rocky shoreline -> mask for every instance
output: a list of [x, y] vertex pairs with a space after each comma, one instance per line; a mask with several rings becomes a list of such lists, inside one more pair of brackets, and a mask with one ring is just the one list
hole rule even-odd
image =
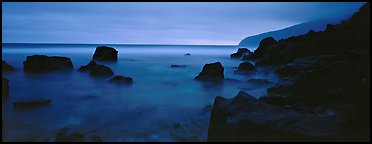
[[[370, 3], [367, 3], [348, 20], [336, 25], [328, 25], [324, 32], [317, 32], [311, 31], [307, 34], [277, 41], [270, 37], [262, 40], [258, 48], [251, 55], [245, 55], [243, 60], [256, 61], [255, 67], [262, 67], [269, 66], [274, 67], [281, 79], [277, 85], [267, 89], [268, 95], [257, 99], [242, 91], [234, 99], [226, 99], [222, 97], [216, 97], [211, 115], [208, 137], [208, 141], [369, 141], [370, 137], [370, 43]], [[240, 48], [236, 54], [231, 54], [234, 58], [239, 57]]]

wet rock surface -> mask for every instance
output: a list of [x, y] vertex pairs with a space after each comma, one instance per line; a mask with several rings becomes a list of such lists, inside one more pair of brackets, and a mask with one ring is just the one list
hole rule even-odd
[[95, 51], [93, 56], [93, 60], [100, 61], [117, 61], [118, 55], [117, 57], [118, 53], [118, 52], [115, 48], [106, 46], [101, 46], [97, 47]]
[[93, 77], [110, 77], [114, 75], [113, 71], [109, 67], [102, 65], [100, 65], [93, 61], [91, 61], [85, 66], [81, 66], [79, 69], [79, 71], [89, 71], [90, 73], [89, 75]]
[[5, 73], [9, 72], [16, 71], [16, 68], [15, 68], [7, 63], [6, 61], [2, 60], [2, 72]]
[[118, 76], [113, 77], [113, 78], [108, 81], [109, 83], [120, 84], [125, 85], [129, 85], [133, 83], [133, 79], [131, 77], [127, 77], [118, 75]]
[[216, 63], [205, 64], [202, 70], [202, 72], [200, 72], [198, 76], [195, 77], [195, 80], [207, 81], [212, 82], [219, 82], [223, 80], [224, 78], [224, 69], [221, 63], [219, 62], [214, 62]]
[[250, 71], [254, 70], [254, 65], [249, 62], [243, 62], [241, 63], [240, 63], [238, 67], [238, 71], [244, 71], [242, 72], [246, 71]]
[[24, 66], [24, 71], [28, 73], [42, 73], [56, 71], [60, 71], [71, 70], [73, 69], [73, 65], [70, 59], [66, 57], [54, 56], [36, 55], [32, 55], [34, 56], [27, 56], [26, 61], [23, 62]]
[[230, 55], [231, 58], [238, 58], [239, 59], [245, 56], [248, 56], [252, 54], [252, 53], [249, 49], [245, 48], [239, 48], [237, 52]]

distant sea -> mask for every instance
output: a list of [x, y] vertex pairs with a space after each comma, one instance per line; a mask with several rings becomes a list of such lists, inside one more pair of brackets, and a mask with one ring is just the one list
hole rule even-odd
[[[231, 45], [157, 45], [117, 44], [34, 44], [2, 43], [2, 59], [19, 70], [15, 72], [3, 74], [9, 81], [10, 87], [9, 99], [2, 101], [3, 127], [3, 141], [53, 141], [58, 130], [66, 127], [73, 131], [79, 131], [87, 135], [95, 134], [99, 136], [105, 141], [206, 141], [211, 107], [216, 96], [222, 96], [228, 98], [234, 97], [241, 89], [257, 97], [266, 95], [266, 88], [273, 85], [277, 77], [269, 71], [259, 69], [247, 75], [235, 74], [236, 68], [242, 61], [238, 59], [231, 59], [229, 55], [237, 51], [238, 47]], [[80, 66], [88, 64], [92, 57], [96, 47], [102, 45], [113, 47], [119, 51], [117, 62], [97, 62], [111, 68], [115, 74], [132, 77], [135, 82], [130, 86], [120, 86], [111, 84], [105, 79], [90, 77], [88, 73], [77, 71]], [[62, 56], [70, 58], [75, 68], [68, 72], [56, 72], [38, 75], [28, 75], [23, 72], [23, 64], [27, 56], [38, 54], [50, 56]], [[220, 61], [224, 67], [225, 82], [218, 86], [206, 84], [194, 80], [205, 64]], [[53, 100], [50, 106], [26, 110], [18, 110], [13, 108], [13, 102], [20, 100], [34, 99], [45, 98]], [[253, 78], [264, 78], [274, 82], [268, 85], [257, 85], [246, 81]], [[185, 65], [185, 68], [171, 68], [171, 64]], [[183, 55], [190, 52], [191, 56]], [[181, 127], [174, 127], [179, 123]]]

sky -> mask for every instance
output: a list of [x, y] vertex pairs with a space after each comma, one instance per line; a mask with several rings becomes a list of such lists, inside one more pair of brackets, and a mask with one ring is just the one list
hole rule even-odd
[[154, 3], [146, 2], [110, 2], [106, 3], [102, 2], [52, 2], [48, 3], [44, 2], [2, 2], [2, 43], [68, 43], [113, 44], [176, 44], [199, 45], [236, 45], [245, 37], [270, 31], [282, 29], [293, 25], [310, 21], [355, 13], [365, 2], [234, 2], [230, 3], [226, 2], [217, 2], [213, 3], [209, 2], [158, 2]]

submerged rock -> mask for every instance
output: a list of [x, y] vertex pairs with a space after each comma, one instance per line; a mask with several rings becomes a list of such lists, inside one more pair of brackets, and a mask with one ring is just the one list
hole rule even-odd
[[214, 62], [216, 63], [205, 64], [202, 70], [203, 71], [199, 73], [199, 75], [195, 77], [195, 80], [209, 81], [212, 82], [219, 82], [223, 80], [224, 78], [224, 69], [221, 63], [219, 62]]
[[91, 61], [85, 66], [81, 66], [79, 69], [79, 71], [88, 71], [90, 72], [90, 76], [95, 77], [110, 77], [114, 75], [113, 71], [108, 67], [103, 65], [100, 65], [93, 61]]
[[118, 76], [113, 77], [113, 78], [108, 81], [109, 83], [122, 84], [131, 84], [133, 83], [133, 79], [132, 78], [118, 75]]
[[104, 46], [100, 46], [98, 47], [97, 47], [93, 56], [93, 60], [100, 61], [117, 61], [117, 57], [118, 51], [115, 49], [111, 47]]
[[30, 108], [42, 106], [46, 106], [50, 104], [51, 103], [51, 99], [36, 99], [32, 100], [25, 100], [17, 101], [13, 103], [13, 106], [17, 108]]
[[5, 73], [13, 71], [17, 71], [15, 70], [17, 69], [7, 63], [6, 61], [2, 60], [2, 72]]
[[240, 91], [236, 97], [231, 99], [226, 99], [222, 97], [216, 96], [210, 119], [210, 124], [208, 132], [208, 141], [292, 141], [315, 140], [313, 141], [322, 140], [331, 140], [341, 133], [341, 124], [337, 123], [335, 119], [330, 119], [326, 117], [321, 117], [314, 115], [309, 115], [297, 112], [265, 103], [242, 91]]
[[67, 70], [71, 70], [73, 69], [73, 65], [70, 59], [66, 57], [54, 56], [49, 57], [44, 55], [34, 55], [32, 56], [27, 56], [26, 61], [23, 62], [24, 66], [24, 70], [25, 72], [34, 73], [41, 73], [55, 71]]
[[174, 68], [183, 68], [187, 66], [185, 65], [178, 65], [172, 64], [171, 67]]
[[9, 94], [9, 80], [3, 77], [2, 78], [2, 98], [6, 98]]
[[240, 63], [238, 67], [238, 71], [250, 71], [254, 70], [254, 65], [249, 62], [244, 62]]

